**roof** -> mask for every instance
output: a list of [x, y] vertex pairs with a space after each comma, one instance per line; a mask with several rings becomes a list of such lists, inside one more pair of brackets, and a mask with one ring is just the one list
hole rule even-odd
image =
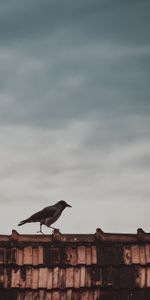
[[138, 229], [136, 234], [124, 234], [104, 233], [101, 229], [97, 229], [95, 234], [62, 234], [56, 229], [52, 235], [20, 235], [14, 229], [11, 235], [0, 235], [0, 299], [25, 299], [46, 299], [53, 300], [68, 299], [114, 300], [146, 300], [150, 299], [150, 233], [145, 233], [142, 229]]

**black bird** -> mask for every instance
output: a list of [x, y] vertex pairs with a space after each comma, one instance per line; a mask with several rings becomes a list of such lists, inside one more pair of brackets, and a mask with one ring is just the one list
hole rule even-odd
[[38, 212], [34, 214], [28, 218], [22, 221], [17, 225], [20, 226], [27, 223], [38, 222], [40, 222], [40, 231], [37, 231], [43, 234], [42, 229], [42, 225], [45, 225], [50, 228], [55, 229], [55, 228], [50, 225], [52, 224], [57, 221], [57, 220], [60, 216], [63, 210], [67, 207], [71, 207], [72, 206], [68, 204], [63, 200], [62, 200], [51, 206], [49, 206]]

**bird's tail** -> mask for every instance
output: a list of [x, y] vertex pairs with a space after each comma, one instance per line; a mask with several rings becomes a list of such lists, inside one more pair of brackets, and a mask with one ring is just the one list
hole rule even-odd
[[28, 223], [28, 219], [21, 221], [20, 222], [18, 225], [19, 226], [23, 225], [27, 223]]

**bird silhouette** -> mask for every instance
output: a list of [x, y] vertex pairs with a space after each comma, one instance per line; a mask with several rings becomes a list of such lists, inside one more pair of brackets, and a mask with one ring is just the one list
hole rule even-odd
[[57, 221], [57, 220], [60, 216], [63, 210], [67, 207], [71, 207], [72, 206], [68, 204], [63, 200], [61, 200], [55, 204], [51, 206], [49, 206], [40, 211], [32, 215], [28, 218], [22, 221], [17, 225], [20, 226], [21, 226], [27, 223], [38, 222], [40, 223], [40, 231], [37, 232], [40, 233], [44, 234], [42, 230], [42, 225], [45, 225], [50, 228], [55, 229], [55, 228], [51, 226], [53, 223]]

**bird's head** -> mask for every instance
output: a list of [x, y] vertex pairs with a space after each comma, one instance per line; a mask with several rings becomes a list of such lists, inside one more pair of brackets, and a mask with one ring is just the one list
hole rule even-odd
[[66, 201], [62, 200], [61, 200], [55, 205], [62, 207], [62, 208], [71, 207], [71, 205], [67, 204]]

